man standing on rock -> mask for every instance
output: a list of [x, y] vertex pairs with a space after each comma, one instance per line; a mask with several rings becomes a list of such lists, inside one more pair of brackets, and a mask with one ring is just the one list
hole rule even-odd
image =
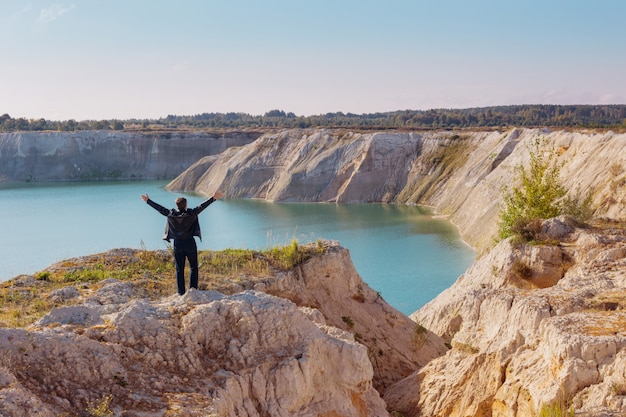
[[198, 259], [197, 248], [194, 236], [198, 236], [201, 240], [201, 233], [198, 215], [213, 202], [223, 197], [223, 192], [217, 191], [213, 196], [198, 206], [192, 209], [187, 209], [187, 200], [183, 197], [178, 197], [175, 202], [178, 209], [168, 209], [151, 200], [147, 194], [141, 195], [141, 199], [160, 213], [168, 218], [163, 239], [169, 241], [173, 239], [173, 244], [175, 261], [177, 286], [179, 295], [184, 295], [185, 289], [184, 268], [186, 258], [189, 262], [190, 268], [190, 288], [198, 289]]

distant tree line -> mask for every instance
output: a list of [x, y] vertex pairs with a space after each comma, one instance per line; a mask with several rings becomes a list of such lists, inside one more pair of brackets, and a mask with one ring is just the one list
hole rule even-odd
[[69, 131], [92, 130], [165, 129], [254, 128], [309, 128], [314, 127], [368, 129], [441, 129], [531, 127], [625, 128], [626, 128], [626, 105], [513, 105], [462, 109], [436, 109], [421, 111], [411, 110], [365, 114], [358, 114], [338, 112], [309, 116], [298, 116], [291, 112], [287, 113], [281, 110], [272, 110], [262, 115], [252, 115], [244, 113], [205, 113], [187, 116], [170, 115], [159, 119], [150, 119], [66, 121], [52, 121], [41, 119], [12, 118], [7, 114], [0, 116], [0, 131], [6, 132], [17, 131]]
[[92, 130], [125, 130], [125, 122], [118, 120], [105, 120], [95, 121], [97, 120], [82, 121], [78, 122], [74, 120], [58, 121], [52, 121], [41, 118], [37, 119], [11, 118], [8, 114], [0, 115], [0, 131], [4, 132], [21, 131], [69, 131]]

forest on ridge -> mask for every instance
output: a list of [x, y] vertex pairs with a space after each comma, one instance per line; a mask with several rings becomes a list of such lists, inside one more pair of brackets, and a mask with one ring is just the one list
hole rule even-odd
[[413, 130], [448, 129], [489, 129], [515, 127], [601, 128], [626, 129], [626, 105], [511, 105], [475, 108], [457, 109], [408, 110], [365, 114], [358, 114], [338, 112], [307, 116], [298, 116], [294, 113], [281, 110], [271, 110], [262, 115], [252, 115], [245, 113], [205, 113], [193, 115], [169, 115], [160, 119], [96, 120], [73, 120], [55, 121], [43, 119], [12, 118], [9, 114], [0, 114], [0, 132], [31, 131], [130, 130], [161, 129], [213, 129], [284, 128], [322, 128], [383, 129], [409, 129]]

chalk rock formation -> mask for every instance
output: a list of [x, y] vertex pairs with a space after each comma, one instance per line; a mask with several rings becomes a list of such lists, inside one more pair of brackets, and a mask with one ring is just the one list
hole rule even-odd
[[[384, 403], [372, 385], [373, 372], [366, 347], [356, 342], [350, 334], [325, 324], [323, 316], [316, 310], [299, 307], [287, 300], [252, 291], [226, 296], [213, 291], [190, 291], [184, 297], [174, 296], [155, 303], [144, 300], [121, 297], [120, 304], [99, 304], [99, 291], [86, 304], [54, 310], [29, 329], [0, 329], [0, 416], [56, 416], [66, 413], [84, 413], [90, 410], [110, 411], [127, 416], [198, 416], [319, 416], [387, 416]], [[106, 293], [109, 285], [132, 286], [111, 281], [101, 289]]]
[[379, 202], [393, 202], [407, 182], [407, 175], [420, 153], [429, 153], [450, 142], [449, 135], [444, 133], [434, 135], [431, 141], [423, 141], [424, 135], [417, 133], [374, 133], [370, 134], [340, 133], [329, 130], [286, 130], [278, 133], [264, 135], [252, 144], [224, 152], [217, 158], [203, 158], [168, 186], [173, 189], [192, 189], [203, 192], [220, 188], [232, 197], [261, 198], [274, 201]]
[[593, 203], [600, 208], [598, 214], [613, 218], [626, 218], [626, 134], [570, 132], [529, 129], [514, 129], [507, 132], [436, 132], [422, 133], [392, 132], [358, 133], [323, 130], [290, 130], [264, 135], [251, 144], [238, 148], [231, 148], [219, 155], [201, 159], [169, 185], [170, 189], [198, 191], [208, 195], [221, 188], [230, 197], [259, 198], [276, 201], [372, 202], [416, 203], [432, 205], [440, 212], [450, 216], [451, 221], [460, 226], [463, 237], [480, 252], [490, 247], [497, 232], [497, 218], [502, 198], [502, 187], [511, 185], [515, 177], [514, 168], [528, 161], [530, 146], [541, 137], [545, 147], [558, 150], [563, 184], [573, 191], [592, 192]]
[[448, 350], [442, 339], [419, 325], [386, 303], [379, 294], [370, 288], [359, 276], [350, 258], [349, 251], [335, 242], [329, 242], [326, 255], [315, 257], [293, 270], [282, 273], [255, 285], [254, 289], [263, 291], [289, 299], [300, 306], [315, 308], [323, 314], [328, 324], [354, 334], [356, 339], [368, 347], [370, 359], [374, 365], [374, 386], [383, 393], [385, 388], [405, 377]]
[[[391, 307], [359, 277], [350, 259], [349, 251], [334, 242], [325, 242], [325, 251], [293, 269], [269, 276], [251, 277], [234, 282], [227, 289], [231, 294], [192, 290], [182, 297], [174, 296], [153, 302], [143, 298], [143, 289], [128, 282], [106, 279], [96, 290], [68, 287], [50, 292], [49, 299], [71, 302], [71, 306], [57, 307], [28, 329], [0, 329], [0, 416], [79, 414], [97, 408], [131, 416], [191, 415], [242, 416], [388, 416], [379, 393], [447, 351], [443, 340]], [[123, 252], [126, 257], [132, 256], [132, 249], [95, 255], [100, 258]]]
[[79, 131], [77, 132], [32, 132], [0, 133], [0, 180], [29, 181], [37, 181], [125, 179], [170, 179], [178, 175], [201, 157], [217, 154], [231, 146], [239, 146], [250, 143], [261, 134], [254, 132], [235, 132], [222, 134], [202, 132], [159, 132], [151, 133], [107, 131]]
[[400, 411], [404, 416], [492, 416], [523, 417], [537, 416], [542, 407], [559, 406], [566, 411], [570, 406], [583, 416], [621, 416], [626, 412], [626, 234], [623, 229], [578, 229], [567, 223], [568, 219], [560, 218], [543, 224], [552, 236], [562, 236], [562, 244], [532, 246], [504, 241], [480, 259], [450, 288], [412, 315], [417, 322], [448, 340], [452, 348], [447, 354], [432, 361], [420, 370], [386, 390], [384, 397], [391, 409]]

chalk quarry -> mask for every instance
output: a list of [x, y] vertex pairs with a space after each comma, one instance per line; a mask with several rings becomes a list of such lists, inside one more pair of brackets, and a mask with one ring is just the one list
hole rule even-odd
[[[431, 205], [458, 225], [465, 239], [482, 254], [455, 284], [408, 318], [389, 306], [357, 276], [346, 249], [332, 242], [329, 250], [293, 270], [256, 284], [252, 290], [230, 295], [201, 290], [152, 302], [137, 297], [129, 283], [107, 280], [92, 294], [75, 293], [75, 305], [56, 308], [28, 329], [0, 329], [0, 415], [13, 416], [94, 415], [98, 404], [105, 404], [110, 415], [131, 416], [429, 416], [532, 417], [549, 408], [575, 411], [576, 415], [616, 417], [626, 415], [626, 157], [625, 134], [514, 129], [506, 132], [389, 132], [367, 133], [292, 130], [264, 135], [252, 143], [201, 159], [170, 184], [171, 188], [211, 193], [219, 188], [231, 196], [287, 201], [366, 202]], [[547, 244], [531, 245], [507, 240], [494, 244], [502, 186], [513, 183], [515, 167], [528, 161], [528, 149], [537, 138], [558, 152], [563, 184], [569, 189], [590, 192], [599, 218], [592, 226], [578, 224], [567, 218], [547, 219], [541, 225]], [[17, 289], [28, 276], [15, 279]]]

